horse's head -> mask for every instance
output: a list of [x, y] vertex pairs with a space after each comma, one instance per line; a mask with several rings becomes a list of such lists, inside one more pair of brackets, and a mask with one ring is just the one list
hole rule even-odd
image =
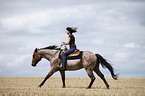
[[42, 56], [38, 53], [38, 49], [36, 48], [33, 54], [32, 65], [34, 68], [36, 66], [38, 62], [42, 59]]

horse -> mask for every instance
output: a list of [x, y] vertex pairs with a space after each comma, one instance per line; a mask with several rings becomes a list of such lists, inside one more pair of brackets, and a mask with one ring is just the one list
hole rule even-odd
[[[103, 68], [107, 68], [110, 72], [114, 80], [117, 80], [118, 76], [119, 75], [114, 73], [114, 69], [111, 65], [111, 64], [107, 62], [108, 61], [101, 56], [102, 55], [91, 53], [93, 52], [87, 51], [83, 51], [82, 55], [82, 59], [68, 60], [67, 59], [67, 63], [66, 67], [67, 71], [73, 71], [78, 70], [84, 68], [86, 71], [91, 80], [87, 89], [91, 88], [92, 85], [95, 80], [95, 75], [94, 77], [93, 71], [102, 79], [105, 84], [107, 89], [109, 89], [109, 85], [106, 80], [104, 76], [99, 69], [99, 65], [101, 64]], [[62, 88], [65, 88], [65, 70], [61, 67], [60, 66], [63, 60], [59, 59], [59, 53], [61, 50], [62, 49], [57, 47], [59, 46], [54, 45], [50, 45], [50, 46], [43, 48], [38, 49], [38, 48], [35, 49], [33, 55], [32, 62], [32, 66], [35, 67], [39, 61], [43, 58], [44, 58], [51, 62], [50, 63], [51, 68], [49, 72], [42, 82], [40, 84], [38, 87], [42, 87], [48, 78], [50, 78], [55, 72], [59, 71], [61, 75], [63, 86]]]

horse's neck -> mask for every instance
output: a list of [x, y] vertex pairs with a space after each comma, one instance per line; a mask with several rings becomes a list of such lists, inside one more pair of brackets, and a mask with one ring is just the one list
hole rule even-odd
[[57, 50], [44, 49], [43, 50], [39, 50], [39, 55], [40, 53], [43, 57], [44, 58], [48, 59], [49, 61], [51, 59], [56, 52]]

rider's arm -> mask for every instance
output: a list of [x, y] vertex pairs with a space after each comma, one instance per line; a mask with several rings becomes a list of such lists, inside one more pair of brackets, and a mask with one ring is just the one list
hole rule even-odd
[[69, 45], [71, 38], [72, 37], [69, 37], [67, 42], [62, 42], [61, 46], [62, 45]]

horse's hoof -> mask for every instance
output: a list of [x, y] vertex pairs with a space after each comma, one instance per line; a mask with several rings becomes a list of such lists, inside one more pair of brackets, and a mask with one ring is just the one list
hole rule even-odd
[[62, 88], [66, 88], [64, 85]]
[[39, 85], [38, 88], [41, 88], [41, 85]]
[[109, 89], [109, 85], [105, 86], [108, 88], [106, 89]]
[[86, 89], [91, 89], [91, 87], [87, 87]]

